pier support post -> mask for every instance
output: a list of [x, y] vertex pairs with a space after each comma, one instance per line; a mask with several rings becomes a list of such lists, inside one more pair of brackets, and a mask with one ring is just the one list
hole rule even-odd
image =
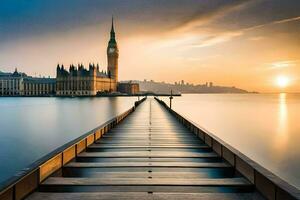
[[171, 89], [171, 94], [169, 98], [170, 100], [170, 105], [169, 106], [171, 110], [172, 108], [172, 104], [173, 94]]

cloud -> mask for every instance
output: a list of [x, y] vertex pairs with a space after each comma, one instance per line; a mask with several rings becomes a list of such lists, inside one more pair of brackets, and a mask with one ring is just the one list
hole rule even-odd
[[250, 0], [235, 0], [223, 5], [217, 6], [213, 8], [209, 11], [205, 10], [207, 11], [200, 10], [187, 18], [189, 19], [184, 20], [180, 23], [176, 25], [175, 31], [179, 32], [183, 32], [191, 30], [199, 27], [212, 21], [213, 20], [223, 16], [231, 12], [245, 7], [249, 2], [254, 2]]
[[[274, 25], [287, 23], [296, 21], [300, 20], [300, 16], [292, 17], [276, 20], [270, 21], [267, 23], [262, 23], [257, 25], [246, 27], [242, 25], [238, 28], [234, 30], [229, 30], [229, 28], [225, 28], [221, 27], [225, 24], [220, 24], [217, 20], [223, 17], [229, 16], [235, 12], [238, 12], [244, 9], [249, 9], [250, 6], [257, 4], [261, 0], [241, 0], [237, 1], [233, 0], [228, 3], [223, 3], [210, 9], [206, 10], [199, 10], [185, 19], [178, 23], [175, 28], [169, 31], [166, 36], [170, 37], [174, 36], [173, 40], [180, 40], [179, 38], [188, 35], [193, 35], [197, 37], [192, 44], [190, 43], [186, 44], [187, 46], [191, 46], [199, 48], [208, 47], [228, 42], [236, 38], [244, 35], [248, 32]], [[265, 38], [262, 36], [253, 36], [247, 39], [253, 41], [259, 41]]]
[[296, 17], [288, 18], [284, 19], [271, 21], [272, 22], [257, 25], [242, 29], [244, 30], [242, 31], [250, 31], [266, 27], [267, 26], [275, 25], [278, 24], [282, 24], [296, 21], [300, 21], [300, 16]]
[[275, 69], [279, 69], [286, 68], [294, 66], [298, 63], [298, 60], [286, 60], [282, 61], [279, 61], [267, 64], [269, 65], [269, 68], [267, 68], [271, 70]]
[[231, 40], [236, 37], [240, 36], [244, 33], [240, 31], [235, 31], [237, 32], [225, 32], [210, 36], [209, 36], [205, 39], [196, 44], [192, 45], [193, 47], [197, 47], [199, 48], [211, 46], [221, 43], [223, 43]]
[[194, 42], [187, 44], [188, 45], [194, 47], [200, 48], [207, 47], [215, 45], [229, 41], [236, 37], [240, 36], [244, 34], [243, 30], [236, 30], [231, 31], [225, 30], [219, 30], [210, 27], [210, 23], [218, 19], [235, 11], [240, 10], [246, 8], [249, 4], [257, 1], [258, 0], [253, 1], [249, 0], [233, 0], [228, 3], [223, 3], [213, 7], [213, 8], [206, 10], [199, 10], [185, 20], [178, 24], [177, 24], [175, 28], [168, 32], [167, 36], [169, 37], [173, 35], [176, 37], [176, 41], [181, 40], [177, 37], [184, 37], [184, 35], [194, 35]]
[[289, 22], [298, 21], [300, 20], [300, 16], [296, 16], [298, 17], [294, 17], [280, 20], [275, 21], [271, 24], [280, 24]]
[[[206, 33], [206, 39], [203, 40], [196, 44], [192, 45], [192, 46], [201, 48], [216, 45], [222, 43], [227, 42], [237, 37], [239, 37], [245, 34], [250, 31], [256, 30], [264, 27], [278, 24], [282, 24], [296, 21], [300, 21], [300, 16], [298, 17], [294, 17], [285, 19], [277, 20], [268, 23], [262, 24], [261, 24], [245, 28], [238, 29], [234, 31], [229, 32], [225, 30], [223, 32], [219, 30], [219, 33], [214, 33], [218, 31], [214, 30], [209, 30], [211, 31]], [[258, 37], [252, 37], [248, 40], [257, 41], [264, 39], [264, 37], [262, 36], [256, 36]]]

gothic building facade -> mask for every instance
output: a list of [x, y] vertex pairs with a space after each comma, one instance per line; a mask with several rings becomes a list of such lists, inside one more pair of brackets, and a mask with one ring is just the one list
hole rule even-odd
[[56, 82], [54, 78], [47, 78], [27, 76], [25, 73], [19, 72], [15, 69], [16, 70], [12, 73], [8, 73], [0, 72], [0, 96], [51, 96], [55, 95], [56, 86]]
[[56, 75], [56, 96], [67, 96], [71, 95], [78, 96], [92, 96], [102, 92], [113, 92], [117, 91], [118, 77], [118, 62], [119, 52], [115, 36], [114, 24], [112, 19], [112, 23], [110, 35], [110, 39], [108, 43], [107, 52], [107, 71], [105, 72], [99, 70], [99, 65], [89, 64], [88, 70], [81, 64], [76, 66], [72, 65], [69, 66], [69, 70], [66, 70], [63, 65], [58, 65]]

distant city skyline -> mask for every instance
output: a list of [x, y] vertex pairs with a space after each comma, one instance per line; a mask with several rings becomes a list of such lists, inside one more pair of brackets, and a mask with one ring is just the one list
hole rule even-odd
[[[145, 82], [162, 83], [168, 85], [175, 85], [194, 86], [203, 86], [210, 87], [215, 86], [213, 81], [201, 82], [194, 83], [190, 83], [187, 81], [183, 80], [179, 80], [172, 83], [172, 82], [161, 81], [157, 81], [152, 79], [134, 79], [136, 80], [130, 79], [132, 80], [121, 80], [120, 83], [124, 83], [133, 82], [133, 83], [138, 82]], [[20, 73], [20, 76], [35, 78], [56, 78], [56, 77], [36, 75], [32, 75], [25, 73], [27, 72], [19, 71], [16, 67], [14, 71], [1, 71], [0, 69], [0, 76], [3, 75], [11, 75], [14, 73]], [[231, 85], [222, 85], [223, 88], [224, 87], [235, 87], [237, 86]], [[107, 73], [106, 70], [102, 70], [101, 74], [102, 73]], [[68, 70], [68, 67], [70, 66], [65, 66], [65, 69]], [[250, 92], [257, 92], [255, 91], [247, 91]], [[83, 66], [79, 65], [79, 68]], [[222, 86], [221, 85], [217, 85], [220, 86]], [[91, 65], [93, 65], [92, 63]], [[76, 65], [75, 67], [77, 67]], [[241, 87], [240, 89], [242, 89]]]
[[144, 0], [122, 0], [102, 1], [66, 0], [62, 2], [57, 0], [34, 0], [30, 1], [8, 0], [2, 0], [0, 4], [0, 71], [14, 71], [15, 68], [30, 75], [55, 77], [55, 70], [58, 63], [68, 65], [82, 63], [87, 66], [90, 62], [99, 63], [101, 70], [106, 68], [107, 64], [105, 52], [109, 36], [107, 32], [112, 14], [117, 25], [117, 35], [120, 46], [120, 57], [119, 70], [120, 80], [150, 79], [172, 83], [179, 80], [184, 80], [190, 83], [197, 84], [208, 82], [213, 82], [218, 85], [235, 86], [249, 91], [270, 92], [300, 92], [300, 25], [300, 1], [296, 0], [231, 0], [227, 1], [217, 0], [213, 1], [209, 0], [200, 1], [194, 0], [181, 1], [177, 0], [150, 1]]

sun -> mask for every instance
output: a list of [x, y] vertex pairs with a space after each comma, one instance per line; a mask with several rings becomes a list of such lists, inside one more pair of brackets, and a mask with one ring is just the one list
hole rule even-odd
[[289, 85], [290, 81], [290, 79], [286, 76], [281, 75], [276, 78], [276, 83], [278, 87], [283, 88], [287, 87]]

